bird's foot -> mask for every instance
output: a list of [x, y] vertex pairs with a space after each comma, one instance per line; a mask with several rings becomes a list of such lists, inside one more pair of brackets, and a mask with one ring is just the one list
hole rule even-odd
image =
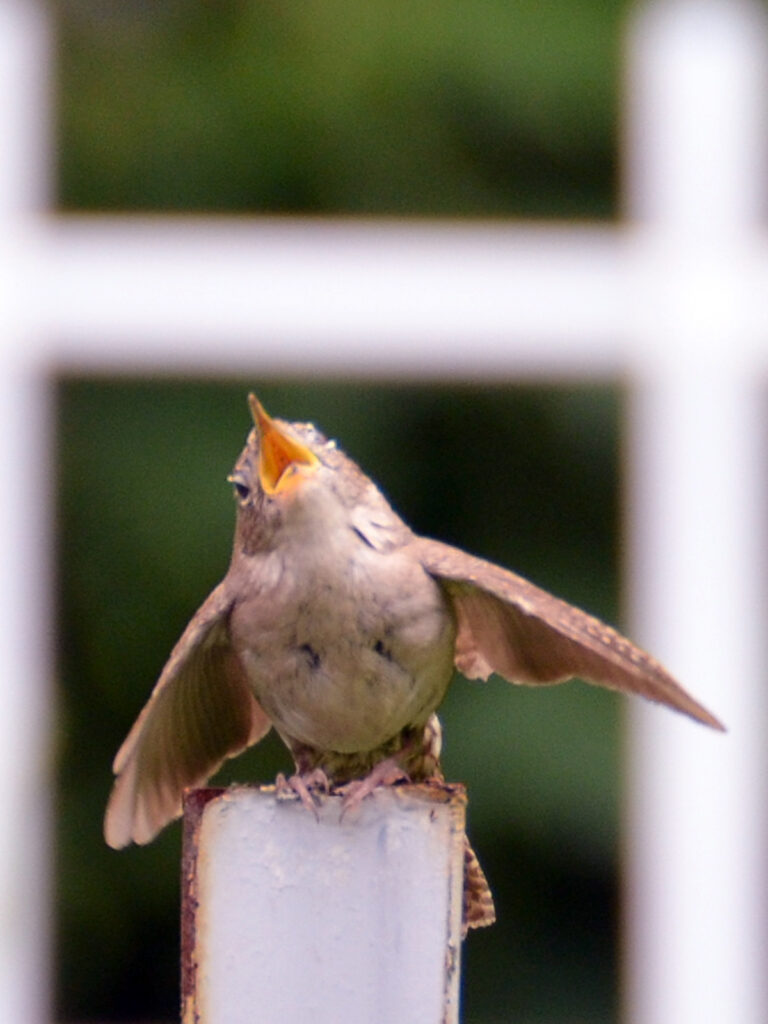
[[369, 774], [365, 778], [353, 780], [334, 789], [343, 796], [341, 818], [343, 819], [346, 814], [360, 805], [362, 801], [378, 787], [410, 782], [410, 778], [401, 765], [396, 757], [389, 757], [377, 763]]
[[326, 774], [321, 768], [316, 768], [310, 772], [293, 774], [287, 778], [282, 772], [278, 774], [275, 781], [276, 799], [281, 800], [292, 799], [298, 796], [305, 808], [318, 818], [317, 807], [312, 795], [312, 790], [328, 793], [330, 789], [330, 784]]

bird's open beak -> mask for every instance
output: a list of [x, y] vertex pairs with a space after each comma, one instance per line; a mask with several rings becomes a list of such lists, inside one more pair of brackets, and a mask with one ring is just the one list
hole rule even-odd
[[276, 494], [286, 490], [300, 479], [299, 470], [303, 467], [313, 470], [319, 466], [319, 459], [311, 450], [290, 436], [268, 415], [254, 394], [249, 394], [248, 399], [254, 422], [260, 438], [259, 455], [259, 475], [263, 490], [269, 494]]

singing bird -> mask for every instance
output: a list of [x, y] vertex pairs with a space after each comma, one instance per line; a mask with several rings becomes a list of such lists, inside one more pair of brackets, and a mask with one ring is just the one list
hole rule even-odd
[[[196, 612], [172, 652], [147, 703], [114, 760], [115, 782], [105, 815], [105, 841], [114, 848], [146, 843], [180, 813], [183, 789], [204, 784], [222, 763], [257, 742], [274, 726], [293, 756], [296, 774], [281, 780], [311, 808], [313, 787], [342, 789], [345, 807], [353, 806], [379, 785], [406, 778], [414, 782], [440, 778], [440, 726], [436, 714], [456, 667], [466, 678], [486, 680], [493, 672], [516, 684], [554, 684], [575, 677], [665, 704], [719, 730], [722, 723], [683, 689], [657, 661], [607, 625], [505, 569], [449, 545], [414, 534], [354, 462], [310, 424], [273, 420], [252, 394], [248, 397], [254, 425], [230, 477], [237, 503], [234, 545], [228, 573]], [[496, 919], [491, 894], [475, 855], [467, 843], [465, 858], [465, 927], [483, 926]]]

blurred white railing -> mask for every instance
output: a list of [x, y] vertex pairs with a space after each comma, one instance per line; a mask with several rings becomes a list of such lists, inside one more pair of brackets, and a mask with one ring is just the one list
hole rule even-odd
[[0, 1019], [7, 1024], [40, 1024], [49, 1019], [48, 843], [51, 590], [49, 382], [59, 369], [210, 372], [253, 369], [300, 375], [348, 370], [435, 379], [622, 378], [628, 385], [629, 560], [635, 636], [660, 655], [731, 728], [722, 739], [670, 716], [633, 708], [627, 830], [625, 1019], [632, 1024], [693, 1024], [705, 1020], [758, 1024], [768, 1019], [766, 987], [766, 702], [763, 685], [765, 586], [765, 386], [768, 351], [768, 235], [764, 224], [766, 175], [766, 23], [758, 0], [660, 0], [642, 5], [630, 25], [625, 125], [626, 223], [599, 227], [237, 219], [56, 217], [46, 210], [50, 156], [48, 89], [49, 37], [42, 5], [29, 0], [0, 0], [0, 320], [4, 362], [0, 382], [0, 631], [6, 664], [0, 687]]

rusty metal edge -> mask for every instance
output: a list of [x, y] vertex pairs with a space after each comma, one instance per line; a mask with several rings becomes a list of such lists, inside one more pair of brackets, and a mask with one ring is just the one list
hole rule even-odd
[[183, 820], [181, 874], [181, 976], [180, 980], [181, 994], [181, 1024], [200, 1024], [196, 1006], [197, 961], [196, 952], [196, 935], [198, 902], [197, 885], [197, 860], [199, 835], [205, 806], [212, 800], [224, 793], [224, 789], [211, 787], [186, 790], [183, 795]]
[[452, 893], [448, 903], [448, 917], [446, 921], [446, 955], [443, 1004], [444, 1008], [443, 1024], [459, 1024], [461, 1003], [461, 958], [463, 943], [464, 867], [465, 862], [467, 793], [464, 786], [445, 784], [451, 817], [453, 852], [451, 863], [460, 865], [451, 879]]

